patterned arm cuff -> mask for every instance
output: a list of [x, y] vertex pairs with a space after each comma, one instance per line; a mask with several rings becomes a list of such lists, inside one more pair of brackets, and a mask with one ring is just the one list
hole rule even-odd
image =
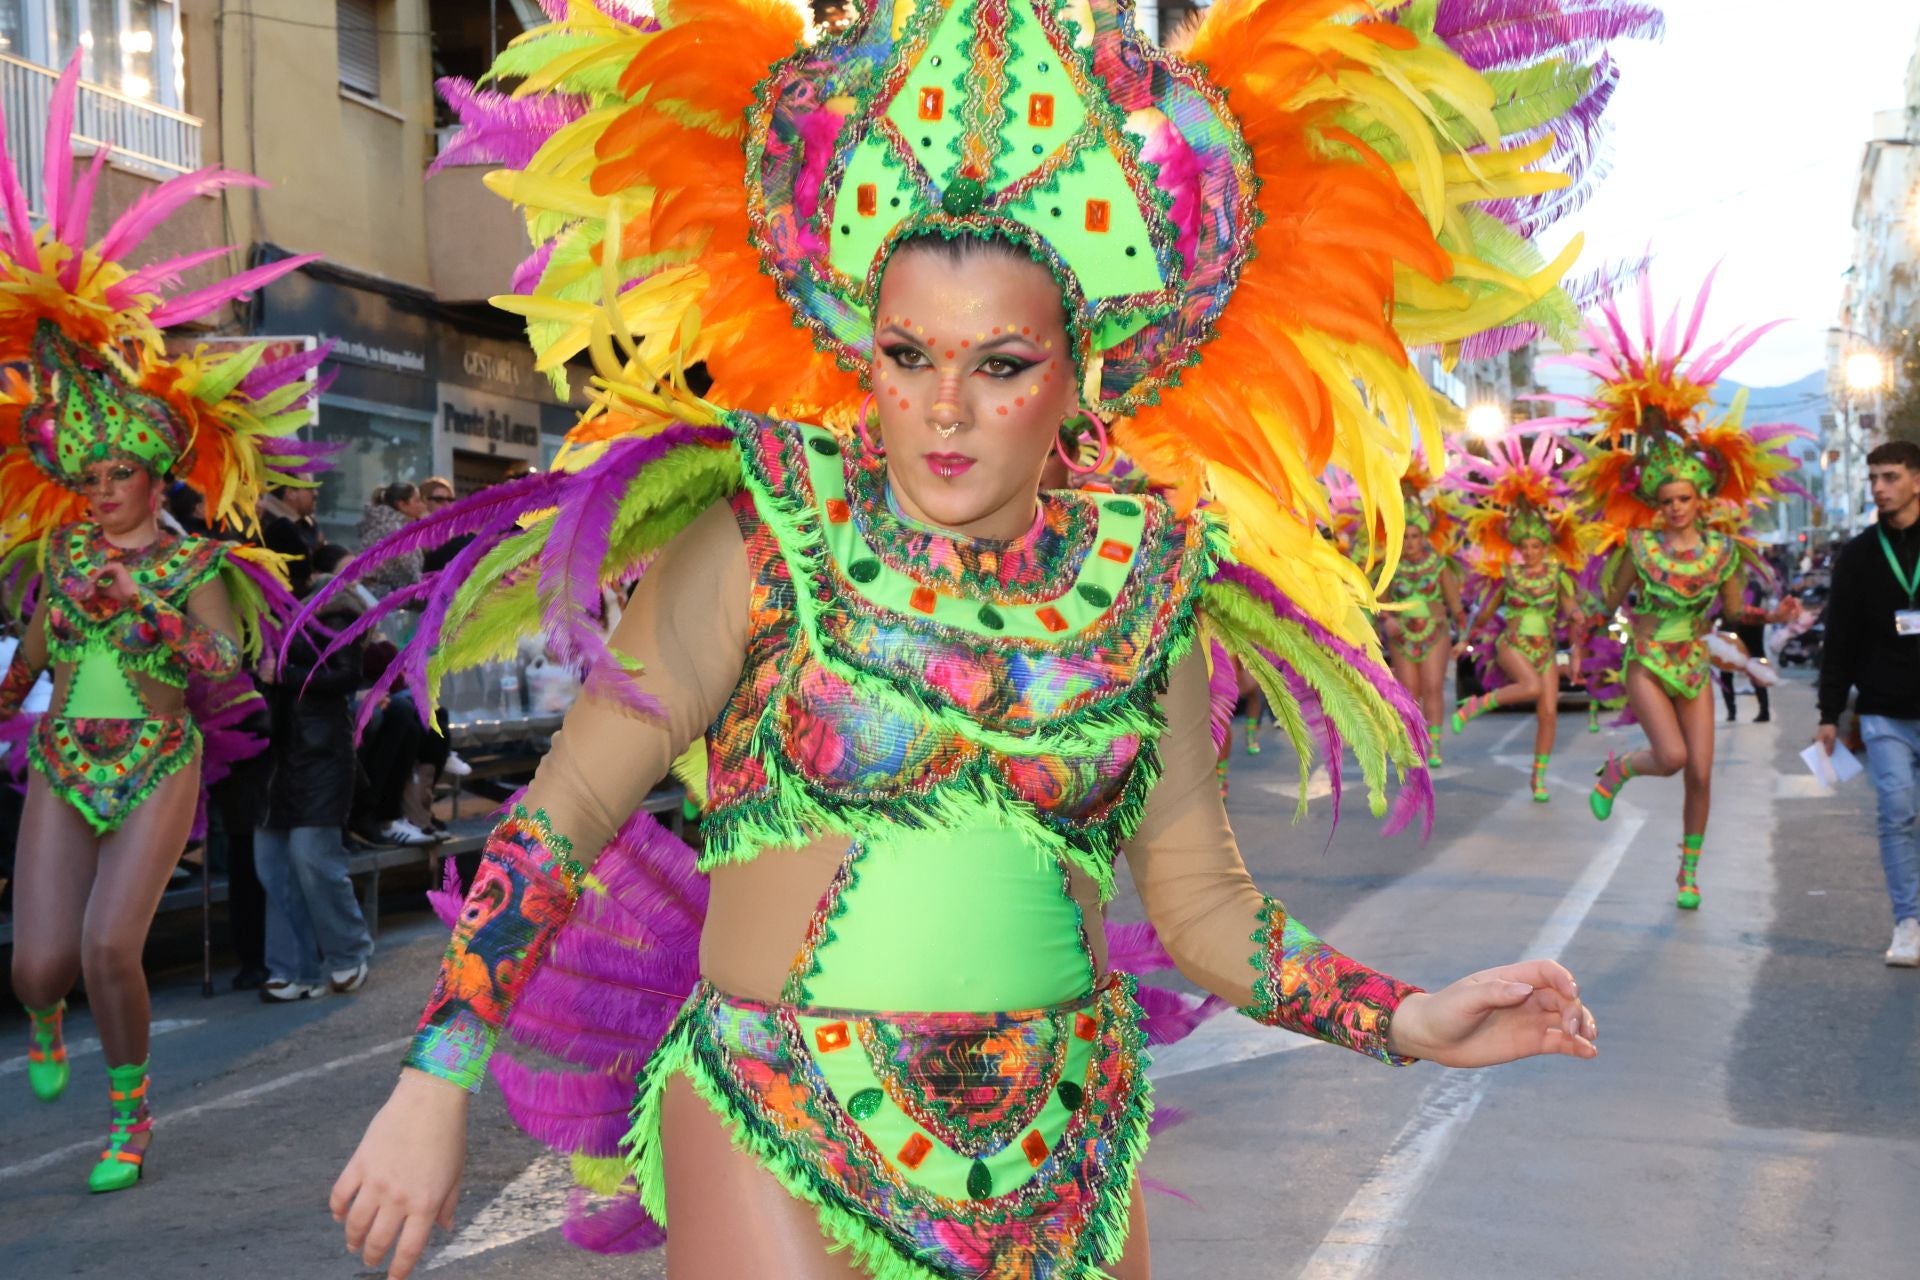
[[1255, 1004], [1242, 1011], [1260, 1023], [1282, 1027], [1354, 1050], [1393, 1065], [1406, 1065], [1415, 1059], [1391, 1054], [1386, 1047], [1392, 1016], [1406, 996], [1422, 990], [1376, 972], [1335, 950], [1289, 916], [1282, 902], [1264, 898], [1250, 963], [1259, 975], [1253, 985]]
[[38, 673], [30, 667], [22, 654], [17, 649], [3, 680], [0, 680], [0, 719], [9, 718], [18, 713], [37, 680]]
[[518, 804], [493, 830], [447, 949], [435, 987], [403, 1064], [471, 1090], [479, 1087], [499, 1031], [553, 938], [573, 910], [585, 871], [572, 857], [571, 843], [553, 833], [544, 809], [531, 813]]
[[141, 589], [132, 609], [135, 619], [131, 632], [132, 646], [150, 649], [163, 646], [175, 652], [191, 671], [210, 677], [223, 678], [239, 670], [241, 655], [238, 643], [219, 632], [203, 626], [149, 590]]

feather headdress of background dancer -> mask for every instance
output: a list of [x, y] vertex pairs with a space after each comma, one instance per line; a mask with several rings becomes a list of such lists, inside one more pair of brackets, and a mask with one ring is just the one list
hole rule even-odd
[[[590, 666], [589, 685], [647, 711], [595, 623], [602, 586], [623, 582], [707, 506], [751, 483], [762, 417], [823, 421], [842, 437], [805, 436], [819, 453], [852, 446], [878, 279], [891, 246], [918, 232], [1005, 238], [1025, 247], [1060, 282], [1083, 404], [1112, 420], [1113, 439], [1185, 516], [1203, 505], [1214, 574], [1200, 606], [1207, 638], [1257, 676], [1303, 761], [1352, 749], [1383, 813], [1389, 771], [1403, 775], [1396, 823], [1430, 809], [1415, 710], [1373, 656], [1367, 578], [1319, 537], [1329, 465], [1351, 473], [1368, 523], [1384, 522], [1390, 566], [1403, 517], [1399, 482], [1417, 437], [1438, 457], [1439, 408], [1406, 355], [1413, 344], [1483, 355], [1575, 323], [1580, 303], [1560, 286], [1578, 244], [1548, 263], [1529, 238], [1581, 201], [1613, 76], [1606, 42], [1658, 29], [1658, 13], [1638, 6], [1234, 0], [1215, 5], [1171, 54], [1140, 38], [1123, 3], [905, 0], [814, 44], [793, 8], [764, 0], [686, 0], [647, 18], [619, 4], [552, 1], [553, 23], [515, 41], [492, 70], [513, 92], [443, 85], [468, 127], [443, 162], [502, 161], [488, 185], [523, 209], [535, 251], [497, 306], [524, 316], [542, 370], [590, 357], [594, 392], [560, 469], [469, 497], [361, 554], [361, 570], [436, 541], [475, 535], [444, 572], [383, 600], [360, 626], [404, 607], [422, 611], [418, 633], [371, 697], [406, 679], [428, 716], [440, 679], [542, 633], [558, 657]], [[675, 1000], [691, 987], [704, 889], [686, 852], [642, 815], [615, 837], [576, 910], [674, 944], [648, 950], [640, 983], [663, 1001], [612, 1034], [554, 1022], [555, 1003], [583, 1009], [580, 974], [624, 972], [633, 955], [576, 935], [567, 974], [538, 972], [505, 1029], [589, 1070], [561, 1077], [494, 1060], [516, 1118], [578, 1156], [586, 1182], [614, 1190], [634, 1066], [654, 1050]], [[569, 1228], [597, 1247], [635, 1247], [659, 1236], [630, 1202]], [[1169, 1021], [1190, 1025], [1196, 1009], [1162, 992]], [[695, 363], [711, 378], [703, 397], [687, 387]], [[1165, 962], [1131, 946], [1139, 968]]]

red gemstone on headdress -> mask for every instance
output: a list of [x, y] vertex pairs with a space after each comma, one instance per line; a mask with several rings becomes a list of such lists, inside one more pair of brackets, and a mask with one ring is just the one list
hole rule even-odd
[[1054, 120], [1054, 103], [1052, 94], [1035, 93], [1029, 95], [1028, 112], [1028, 123], [1031, 127], [1042, 128], [1052, 127]]
[[1021, 1146], [1022, 1151], [1033, 1167], [1038, 1168], [1046, 1159], [1049, 1152], [1045, 1139], [1036, 1130], [1029, 1132], [1023, 1140]]
[[1047, 631], [1055, 633], [1065, 630], [1068, 624], [1063, 616], [1053, 606], [1043, 606], [1035, 612], [1040, 623]]
[[910, 598], [911, 607], [917, 611], [926, 614], [930, 614], [934, 611], [936, 597], [932, 589], [922, 586], [914, 589]]
[[1110, 202], [1099, 199], [1089, 199], [1086, 203], [1085, 226], [1089, 232], [1104, 233], [1108, 231], [1110, 226]]
[[937, 87], [929, 87], [921, 90], [918, 101], [918, 118], [923, 121], [934, 122], [942, 119], [944, 107], [944, 91]]
[[898, 1153], [898, 1161], [910, 1170], [917, 1170], [924, 1161], [932, 1148], [931, 1141], [921, 1134], [915, 1133], [907, 1140]]
[[857, 186], [857, 204], [858, 212], [861, 216], [870, 217], [875, 216], [877, 212], [877, 184], [865, 183]]
[[821, 1053], [830, 1053], [847, 1048], [850, 1042], [850, 1034], [848, 1026], [845, 1022], [835, 1022], [818, 1028], [815, 1033], [816, 1045]]
[[826, 512], [830, 523], [838, 524], [845, 523], [850, 519], [850, 506], [842, 499], [828, 499], [826, 503]]

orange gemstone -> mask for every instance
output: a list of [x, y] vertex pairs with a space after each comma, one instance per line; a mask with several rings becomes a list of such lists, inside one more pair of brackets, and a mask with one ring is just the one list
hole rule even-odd
[[1098, 553], [1101, 558], [1118, 563], [1125, 563], [1129, 561], [1133, 553], [1133, 547], [1108, 538], [1102, 542]]
[[926, 614], [931, 614], [934, 610], [936, 598], [934, 590], [923, 586], [915, 588], [910, 598], [911, 607], [917, 611]]
[[1097, 1022], [1091, 1015], [1084, 1013], [1078, 1013], [1075, 1020], [1075, 1034], [1080, 1040], [1091, 1041], [1095, 1038], [1098, 1028]]
[[1051, 605], [1041, 607], [1037, 612], [1038, 620], [1047, 631], [1056, 633], [1065, 630], [1068, 625], [1064, 617]]
[[898, 1153], [898, 1161], [910, 1170], [917, 1170], [924, 1161], [932, 1148], [932, 1143], [924, 1135], [916, 1133], [909, 1138]]
[[944, 107], [944, 97], [943, 90], [937, 87], [929, 87], [921, 90], [918, 101], [918, 118], [923, 121], [933, 122], [942, 119]]
[[823, 1053], [832, 1053], [846, 1048], [850, 1043], [850, 1032], [846, 1022], [835, 1022], [816, 1029], [815, 1037], [818, 1050]]
[[1033, 1167], [1038, 1168], [1047, 1158], [1049, 1150], [1044, 1138], [1036, 1131], [1030, 1131], [1023, 1140], [1021, 1146], [1022, 1151]]
[[850, 507], [843, 499], [828, 499], [826, 503], [826, 513], [830, 522], [835, 524], [846, 523], [850, 518]]
[[1110, 225], [1110, 202], [1099, 199], [1090, 199], [1086, 202], [1085, 225], [1088, 232], [1103, 233], [1108, 232]]
[[856, 191], [858, 212], [861, 216], [868, 217], [876, 216], [877, 210], [877, 184], [863, 183], [858, 186]]
[[1028, 113], [1028, 122], [1031, 127], [1042, 128], [1052, 127], [1054, 120], [1054, 103], [1052, 94], [1035, 93], [1029, 96]]

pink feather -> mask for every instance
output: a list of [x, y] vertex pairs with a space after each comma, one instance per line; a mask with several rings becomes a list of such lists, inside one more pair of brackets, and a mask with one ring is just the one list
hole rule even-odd
[[99, 254], [103, 260], [120, 261], [127, 257], [156, 229], [181, 208], [198, 198], [232, 186], [263, 187], [268, 185], [263, 179], [214, 166], [172, 178], [140, 196], [116, 219], [99, 243]]
[[1109, 921], [1105, 926], [1108, 952], [1107, 959], [1109, 968], [1138, 976], [1174, 968], [1174, 962], [1162, 943], [1153, 925], [1148, 921], [1120, 924]]
[[232, 253], [232, 247], [223, 245], [197, 251], [148, 265], [132, 272], [104, 292], [105, 301], [112, 307], [130, 307], [142, 294], [159, 293], [163, 288], [178, 284], [180, 277], [186, 272]]
[[61, 226], [68, 201], [74, 158], [71, 145], [74, 114], [81, 60], [81, 50], [76, 48], [58, 79], [50, 101], [46, 126], [43, 162], [44, 199], [47, 226], [56, 230]]
[[164, 328], [199, 318], [232, 301], [245, 296], [307, 264], [322, 259], [322, 254], [306, 254], [289, 257], [248, 270], [210, 286], [169, 300], [153, 312], [152, 319], [156, 327]]
[[665, 1242], [666, 1232], [645, 1210], [636, 1194], [624, 1194], [610, 1204], [591, 1212], [594, 1202], [582, 1191], [576, 1191], [570, 1204], [569, 1215], [562, 1228], [563, 1238], [577, 1247], [601, 1254], [624, 1254], [657, 1247]]
[[489, 1064], [512, 1120], [532, 1137], [561, 1152], [608, 1158], [619, 1154], [619, 1139], [629, 1126], [628, 1113], [633, 1101], [633, 1079], [610, 1074], [535, 1070], [504, 1054], [496, 1054]]
[[91, 162], [72, 196], [59, 236], [71, 251], [61, 270], [59, 279], [62, 287], [70, 291], [77, 286], [85, 262], [84, 247], [88, 220], [98, 183], [111, 149], [104, 144], [96, 148]]

